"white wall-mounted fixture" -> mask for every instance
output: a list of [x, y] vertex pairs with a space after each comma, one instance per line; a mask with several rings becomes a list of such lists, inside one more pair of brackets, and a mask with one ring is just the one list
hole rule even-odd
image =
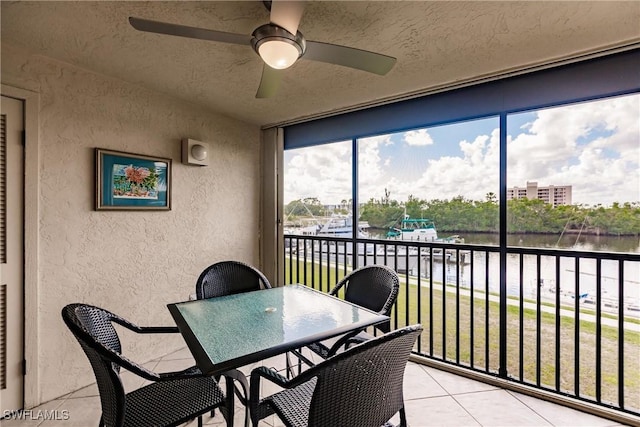
[[182, 139], [182, 163], [188, 165], [208, 166], [210, 154], [209, 146], [207, 143], [191, 139]]

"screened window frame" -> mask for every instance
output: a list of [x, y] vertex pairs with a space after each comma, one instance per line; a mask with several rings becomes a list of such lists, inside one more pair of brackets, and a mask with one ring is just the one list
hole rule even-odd
[[[507, 256], [509, 249], [507, 245], [507, 121], [508, 115], [633, 94], [640, 94], [640, 47], [630, 50], [521, 75], [438, 93], [422, 97], [291, 125], [284, 127], [284, 150], [317, 146], [334, 142], [351, 140], [352, 144], [352, 194], [354, 223], [359, 216], [358, 139], [498, 116], [500, 145], [499, 174], [499, 244], [497, 251], [499, 257], [499, 312], [491, 314], [499, 319], [498, 333], [500, 345], [497, 377], [508, 380], [512, 379], [508, 370], [507, 349]], [[351, 242], [366, 241], [357, 237], [356, 226]], [[358, 244], [353, 244], [353, 258], [357, 260]], [[539, 385], [534, 388], [545, 389]], [[604, 406], [610, 405], [597, 401]]]
[[[640, 47], [628, 50], [549, 68], [416, 98], [287, 126], [283, 128], [285, 150], [316, 146], [350, 140], [352, 144], [352, 183], [353, 217], [358, 219], [358, 139], [493, 117], [499, 117], [500, 147], [499, 174], [499, 220], [500, 246], [506, 255], [507, 239], [507, 209], [506, 205], [507, 187], [507, 115], [631, 94], [640, 93]], [[353, 239], [357, 240], [357, 234], [354, 230]]]
[[314, 146], [341, 141], [351, 140], [448, 124], [559, 106], [640, 92], [640, 73], [637, 68], [640, 61], [640, 47], [630, 50], [510, 77], [504, 77], [496, 80], [369, 108], [296, 124], [284, 126], [284, 150]]

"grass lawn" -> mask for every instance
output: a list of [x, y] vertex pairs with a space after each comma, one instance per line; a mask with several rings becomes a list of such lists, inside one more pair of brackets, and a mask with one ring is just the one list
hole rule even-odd
[[[474, 298], [462, 293], [456, 294], [455, 287], [448, 286], [445, 293], [441, 282], [433, 281], [433, 288], [428, 288], [428, 279], [423, 279], [421, 288], [412, 283], [407, 285], [406, 276], [400, 275], [401, 289], [392, 317], [394, 324], [399, 327], [420, 322], [424, 328], [418, 349], [422, 354], [495, 374], [499, 366], [499, 303], [487, 300], [486, 295], [476, 293]], [[534, 309], [522, 309], [522, 321], [518, 304], [507, 306], [507, 369], [509, 377], [555, 391], [557, 377], [559, 382], [559, 391], [595, 400], [596, 392], [596, 323], [580, 319], [576, 340], [576, 323], [572, 317], [561, 316], [557, 330], [555, 314], [542, 312], [539, 320]], [[601, 401], [618, 406], [619, 362], [624, 365], [624, 408], [640, 408], [640, 332], [624, 331], [623, 360], [619, 360], [619, 328], [601, 325]], [[330, 290], [337, 281], [347, 273], [343, 266], [311, 264], [299, 261], [297, 273], [294, 261], [286, 266], [286, 283], [302, 283], [324, 291]], [[576, 379], [576, 348], [579, 352], [578, 374]], [[559, 340], [559, 354], [556, 354], [556, 329]], [[581, 310], [580, 314], [595, 314], [593, 310]], [[290, 266], [294, 274], [289, 278]]]

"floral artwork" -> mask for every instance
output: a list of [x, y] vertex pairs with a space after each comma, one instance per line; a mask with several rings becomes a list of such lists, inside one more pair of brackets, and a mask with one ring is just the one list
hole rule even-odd
[[135, 154], [96, 149], [96, 210], [170, 210], [170, 182], [171, 160]]
[[157, 199], [158, 195], [158, 174], [155, 168], [139, 167], [131, 165], [114, 165], [113, 169], [114, 183], [113, 194], [115, 198], [138, 198]]

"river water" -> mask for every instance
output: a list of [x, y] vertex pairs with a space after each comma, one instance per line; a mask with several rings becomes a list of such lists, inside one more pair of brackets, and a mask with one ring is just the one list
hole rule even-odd
[[[538, 295], [544, 300], [553, 303], [559, 294], [562, 304], [574, 305], [577, 297], [582, 305], [593, 308], [597, 301], [598, 275], [600, 284], [601, 304], [602, 309], [615, 314], [621, 304], [626, 315], [640, 316], [640, 261], [623, 261], [623, 278], [619, 277], [619, 261], [602, 259], [599, 274], [596, 260], [585, 258], [560, 257], [557, 269], [555, 256], [540, 256], [540, 264], [538, 269], [538, 257], [534, 255], [522, 256], [522, 267], [519, 254], [507, 254], [507, 292], [509, 296], [522, 296], [527, 299], [537, 299]], [[443, 278], [448, 285], [458, 284], [462, 288], [498, 293], [500, 289], [500, 254], [474, 250], [473, 255], [466, 253], [462, 262], [456, 263], [454, 259], [443, 262], [442, 255], [431, 260], [427, 252], [419, 253], [417, 248], [411, 248], [408, 261], [405, 253], [393, 254], [374, 254], [364, 250], [364, 245], [359, 251], [358, 265], [377, 263], [385, 264], [401, 273], [407, 273], [411, 276], [433, 277], [434, 283], [442, 283]], [[507, 242], [509, 247], [524, 247], [566, 249], [594, 252], [640, 253], [640, 238], [631, 236], [553, 235], [512, 234], [508, 236]], [[498, 246], [499, 235], [495, 234], [477, 233], [459, 233], [465, 243], [489, 246]], [[324, 243], [322, 249], [316, 248], [316, 256], [332, 258], [331, 252]], [[378, 234], [369, 230], [369, 238], [384, 239], [384, 234]], [[353, 260], [349, 254], [347, 262], [353, 266]], [[441, 237], [447, 237], [446, 233], [439, 233]], [[430, 281], [422, 281], [426, 285]]]
[[[507, 239], [508, 246], [514, 246], [544, 248], [559, 248], [589, 251], [619, 252], [632, 253], [640, 253], [640, 236], [604, 236], [569, 234], [560, 235], [544, 234], [508, 234]], [[443, 233], [439, 232], [439, 237], [446, 237], [451, 234], [458, 234], [464, 239], [465, 243], [471, 244], [492, 245], [498, 246], [499, 242], [499, 235], [496, 233]], [[369, 230], [368, 234], [372, 238], [384, 239], [386, 235], [386, 230]]]
[[[636, 236], [600, 236], [590, 235], [566, 234], [561, 237], [559, 235], [531, 234], [510, 234], [506, 237], [508, 246], [534, 247], [541, 248], [559, 248], [589, 251], [619, 252], [632, 253], [640, 253], [640, 237]], [[465, 239], [465, 243], [491, 245], [498, 245], [499, 241], [499, 234], [477, 233], [465, 233], [460, 236]]]
[[[543, 300], [554, 301], [558, 292], [565, 303], [573, 303], [577, 294], [584, 305], [595, 304], [597, 284], [597, 268], [595, 259], [580, 259], [577, 266], [574, 258], [561, 257], [557, 276], [555, 257], [541, 257], [539, 274], [536, 256], [523, 256], [522, 277], [522, 293], [525, 298], [535, 299], [540, 285], [540, 295]], [[457, 265], [459, 271], [456, 271], [456, 264], [421, 257], [420, 264], [421, 276], [432, 276], [440, 283], [445, 276], [447, 283], [452, 284], [459, 280], [460, 286], [468, 289], [473, 282], [474, 289], [498, 292], [500, 287], [499, 278], [499, 258], [497, 253], [489, 254], [488, 270], [485, 252], [474, 252], [473, 269], [473, 280], [469, 256], [464, 262]], [[565, 235], [561, 237], [557, 235], [512, 234], [507, 237], [508, 246], [569, 249], [584, 251], [640, 253], [640, 237], [626, 236]], [[630, 315], [640, 315], [640, 262], [625, 261], [622, 285], [623, 295], [621, 299], [618, 261], [602, 260], [600, 274], [601, 298], [603, 309], [615, 312], [621, 302]], [[509, 254], [507, 260], [507, 291], [510, 296], [520, 295], [520, 256]], [[498, 246], [499, 238], [498, 234], [472, 233], [460, 233], [465, 243]], [[409, 273], [415, 275], [417, 258], [413, 258]], [[370, 233], [371, 238], [384, 238], [383, 236]], [[447, 236], [443, 233], [439, 233], [441, 238]], [[556, 283], [559, 275], [560, 282]]]

